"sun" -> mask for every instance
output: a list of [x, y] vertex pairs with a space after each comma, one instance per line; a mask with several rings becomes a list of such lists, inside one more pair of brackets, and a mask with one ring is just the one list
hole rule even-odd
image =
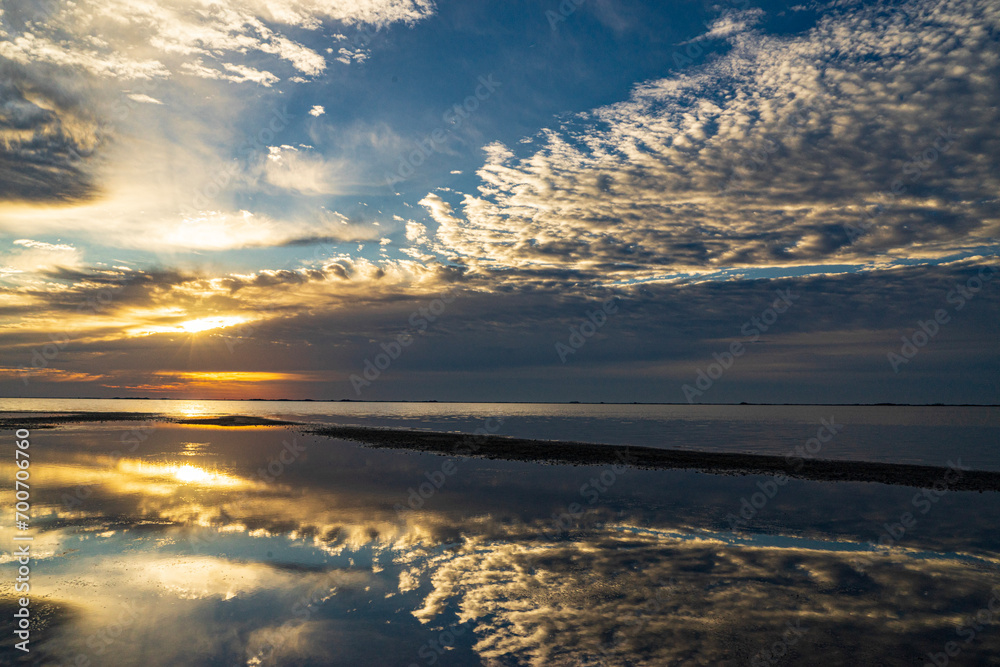
[[167, 324], [139, 325], [127, 330], [127, 334], [131, 336], [147, 336], [157, 334], [171, 334], [181, 333], [194, 334], [214, 329], [220, 329], [230, 327], [248, 322], [250, 319], [246, 317], [233, 315], [227, 316], [214, 316], [198, 318], [177, 322], [177, 309], [173, 308], [154, 314], [158, 320], [171, 319], [173, 323]]
[[245, 318], [234, 316], [223, 316], [219, 317], [209, 317], [190, 320], [181, 323], [177, 326], [182, 330], [189, 333], [195, 333], [212, 329], [224, 328], [236, 325], [245, 321]]

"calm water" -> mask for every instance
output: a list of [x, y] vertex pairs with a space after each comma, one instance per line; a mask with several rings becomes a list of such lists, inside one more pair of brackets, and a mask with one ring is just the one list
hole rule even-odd
[[[401, 665], [924, 665], [951, 645], [950, 665], [1000, 665], [1000, 602], [1000, 494], [944, 491], [931, 496], [907, 487], [791, 481], [779, 487], [769, 476], [725, 477], [686, 471], [647, 471], [459, 459], [369, 448], [280, 428], [226, 428], [120, 422], [32, 430], [32, 651], [25, 665]], [[501, 433], [597, 441], [779, 451], [814, 435], [820, 418], [835, 417], [857, 440], [824, 444], [824, 453], [878, 457], [943, 462], [957, 455], [997, 464], [986, 438], [997, 430], [995, 409], [681, 407], [648, 406], [110, 402], [91, 401], [87, 409], [161, 411], [176, 414], [241, 413], [315, 420], [467, 430], [498, 414], [505, 417]], [[16, 563], [5, 549], [0, 570], [0, 663], [21, 660], [9, 637]], [[3, 509], [0, 540], [12, 546], [13, 447], [7, 431], [0, 468]], [[31, 401], [31, 410], [82, 410], [81, 403]], [[8, 400], [4, 410], [29, 408]]]
[[244, 414], [307, 421], [394, 426], [432, 430], [472, 432], [492, 416], [505, 419], [497, 434], [532, 438], [717, 451], [741, 451], [784, 455], [816, 435], [822, 419], [833, 420], [845, 428], [816, 455], [832, 459], [870, 460], [943, 465], [950, 459], [960, 457], [963, 463], [982, 469], [1000, 470], [1000, 407], [730, 406], [441, 403], [415, 403], [123, 400], [57, 399], [3, 399], [0, 409], [8, 411], [134, 411], [186, 416], [226, 414]]

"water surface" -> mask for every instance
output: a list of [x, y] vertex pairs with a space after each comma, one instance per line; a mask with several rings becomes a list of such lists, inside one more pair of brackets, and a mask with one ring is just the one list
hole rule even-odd
[[[229, 428], [121, 422], [32, 431], [34, 524], [33, 605], [43, 624], [35, 629], [29, 664], [188, 665], [726, 665], [768, 664], [921, 665], [952, 641], [959, 641], [961, 664], [997, 664], [1000, 630], [988, 610], [1000, 577], [1000, 494], [946, 491], [930, 496], [918, 489], [877, 484], [791, 481], [779, 486], [770, 476], [726, 477], [695, 472], [530, 464], [371, 449], [282, 427]], [[594, 406], [454, 406], [418, 404], [317, 404], [313, 418], [413, 425], [448, 424], [458, 431], [506, 408], [505, 423], [536, 430], [593, 410]], [[585, 417], [606, 425], [631, 410], [633, 423], [685, 424], [722, 449], [730, 428], [816, 432], [808, 409], [762, 409], [607, 406]], [[849, 408], [842, 414], [888, 430], [917, 426], [914, 411]], [[313, 406], [267, 404], [240, 413], [303, 418]], [[0, 605], [10, 606], [14, 564], [6, 553], [0, 579]], [[12, 517], [4, 515], [0, 539], [11, 545]], [[11, 461], [0, 461], [0, 480], [13, 479]], [[162, 409], [151, 401], [134, 401], [143, 410]], [[16, 660], [8, 639], [2, 656]]]
[[943, 465], [952, 456], [981, 469], [1000, 470], [1000, 407], [898, 406], [797, 406], [464, 403], [271, 401], [201, 401], [82, 399], [4, 399], [2, 409], [9, 411], [119, 411], [154, 412], [183, 417], [240, 414], [318, 422], [402, 427], [471, 433], [489, 418], [503, 417], [504, 423], [498, 434], [531, 438], [716, 451], [731, 451], [783, 455], [813, 438], [825, 419], [845, 426], [835, 439], [823, 445], [822, 458]]

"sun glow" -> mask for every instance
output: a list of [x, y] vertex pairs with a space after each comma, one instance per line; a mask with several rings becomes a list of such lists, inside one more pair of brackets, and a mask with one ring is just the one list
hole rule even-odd
[[203, 483], [213, 481], [213, 475], [206, 471], [191, 465], [184, 465], [179, 467], [173, 472], [173, 476], [180, 481], [187, 483]]
[[190, 320], [179, 324], [179, 329], [189, 333], [194, 333], [213, 329], [230, 327], [246, 321], [245, 318], [236, 316], [224, 316], [220, 317], [209, 317]]
[[175, 411], [185, 418], [198, 417], [208, 414], [208, 408], [204, 403], [194, 402], [185, 402], [174, 407]]
[[[248, 318], [240, 316], [211, 316], [167, 324], [152, 324], [135, 326], [128, 330], [129, 335], [145, 336], [154, 334], [171, 333], [185, 333], [192, 334], [210, 330], [230, 327], [248, 322]], [[177, 316], [177, 308], [172, 308], [161, 314], [156, 314], [158, 319], [172, 319]]]
[[205, 487], [234, 487], [253, 486], [251, 482], [222, 472], [207, 470], [191, 464], [167, 464], [130, 460], [123, 460], [118, 463], [118, 470], [136, 477], [161, 478], [172, 479], [185, 484], [190, 484]]

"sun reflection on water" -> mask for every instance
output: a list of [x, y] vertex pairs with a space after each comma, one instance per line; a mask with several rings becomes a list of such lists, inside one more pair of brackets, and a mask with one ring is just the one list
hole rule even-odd
[[208, 487], [238, 487], [251, 485], [251, 482], [239, 477], [212, 470], [207, 470], [191, 464], [177, 464], [153, 463], [135, 460], [123, 460], [118, 463], [118, 471], [134, 475], [149, 477], [171, 477], [182, 483]]

